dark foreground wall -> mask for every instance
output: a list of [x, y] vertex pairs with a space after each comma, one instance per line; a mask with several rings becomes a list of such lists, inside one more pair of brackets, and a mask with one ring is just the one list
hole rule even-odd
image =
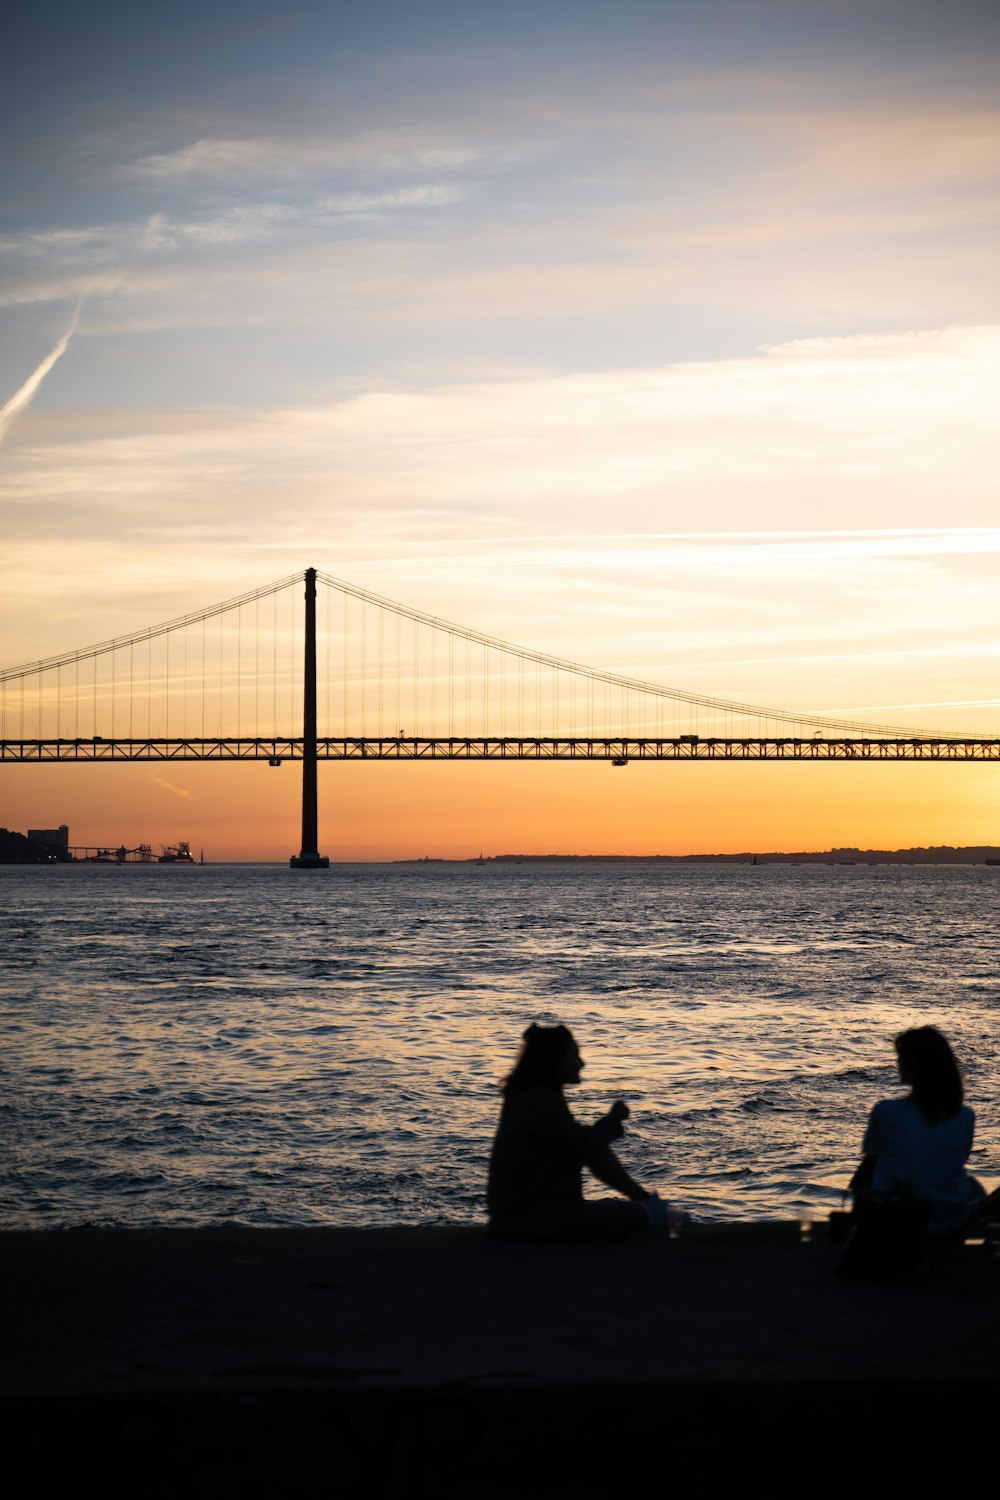
[[797, 1226], [734, 1226], [696, 1232], [677, 1242], [653, 1234], [618, 1246], [539, 1247], [493, 1242], [477, 1229], [82, 1232], [0, 1235], [0, 1267], [6, 1299], [1, 1408], [8, 1461], [25, 1454], [29, 1476], [19, 1496], [97, 1489], [106, 1494], [213, 1496], [232, 1493], [431, 1496], [648, 1492], [644, 1463], [654, 1464], [653, 1488], [723, 1496], [765, 1483], [781, 1492], [893, 1494], [903, 1485], [965, 1487], [996, 1478], [991, 1438], [999, 1394], [1000, 1265], [984, 1247], [953, 1250], [916, 1281], [883, 1285], [847, 1283], [835, 1276], [836, 1248], [820, 1237], [800, 1244]]
[[540, 1387], [530, 1394], [507, 1385], [473, 1390], [419, 1389], [373, 1392], [260, 1390], [251, 1397], [209, 1393], [128, 1399], [84, 1397], [11, 1402], [3, 1411], [7, 1453], [27, 1456], [32, 1476], [14, 1490], [19, 1497], [76, 1494], [208, 1498], [238, 1494], [448, 1497], [622, 1494], [729, 1496], [763, 1488], [776, 1495], [896, 1496], [911, 1485], [916, 1493], [952, 1494], [982, 1484], [992, 1494], [997, 1470], [988, 1435], [995, 1431], [998, 1393], [994, 1382], [780, 1382]]

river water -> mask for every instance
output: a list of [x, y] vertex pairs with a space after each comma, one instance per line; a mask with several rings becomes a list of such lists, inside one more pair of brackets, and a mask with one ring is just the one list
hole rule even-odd
[[337, 865], [328, 872], [293, 872], [280, 865], [0, 867], [0, 1223], [10, 1226], [477, 1222], [483, 1218], [485, 1166], [499, 1105], [496, 1088], [528, 1020], [568, 1023], [586, 1059], [583, 1084], [568, 1094], [577, 1117], [592, 1118], [621, 1096], [633, 1110], [620, 1154], [637, 1177], [706, 1219], [787, 1217], [837, 1206], [874, 1100], [897, 1091], [891, 1039], [903, 1027], [937, 1023], [958, 1051], [978, 1125], [973, 1170], [993, 1186], [1000, 1175], [1000, 977], [995, 956], [999, 869], [947, 867], [703, 866], [636, 863]]

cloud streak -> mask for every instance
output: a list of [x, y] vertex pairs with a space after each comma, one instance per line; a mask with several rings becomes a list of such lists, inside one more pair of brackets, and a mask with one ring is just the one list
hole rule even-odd
[[[3, 498], [10, 504], [44, 494], [48, 504], [91, 502], [94, 495], [170, 504], [173, 524], [204, 519], [210, 494], [215, 518], [270, 532], [277, 497], [294, 482], [297, 514], [326, 515], [332, 485], [339, 487], [338, 527], [342, 544], [358, 529], [369, 538], [385, 516], [398, 536], [401, 512], [413, 519], [405, 532], [433, 545], [475, 516], [500, 543], [526, 521], [544, 517], [541, 534], [594, 531], [607, 515], [630, 517], [629, 536], [690, 532], [683, 522], [696, 515], [719, 563], [723, 533], [753, 534], [756, 547], [796, 548], [803, 562], [818, 549], [825, 555], [992, 553], [998, 543], [990, 478], [995, 453], [1000, 327], [917, 331], [876, 337], [799, 340], [746, 357], [623, 370], [429, 386], [383, 385], [319, 402], [90, 415], [84, 432], [73, 420], [47, 420], [42, 440], [4, 477]], [[885, 526], [903, 513], [907, 527]], [[767, 534], [799, 532], [793, 541]]]
[[45, 379], [65, 352], [78, 325], [82, 304], [78, 304], [67, 329], [50, 352], [41, 362], [29, 377], [0, 410], [0, 445], [1, 447], [11, 424], [30, 404]]
[[153, 774], [150, 778], [152, 784], [180, 799], [190, 799], [192, 795], [190, 791], [176, 785], [161, 775], [157, 774]]
[[[208, 180], [231, 182], [243, 177], [301, 179], [345, 168], [390, 171], [467, 169], [486, 154], [481, 146], [441, 139], [417, 140], [411, 132], [372, 131], [348, 140], [267, 135], [241, 138], [204, 138], [175, 151], [149, 155], [119, 168], [121, 176], [147, 180], [161, 186]], [[503, 150], [492, 153], [503, 160]]]

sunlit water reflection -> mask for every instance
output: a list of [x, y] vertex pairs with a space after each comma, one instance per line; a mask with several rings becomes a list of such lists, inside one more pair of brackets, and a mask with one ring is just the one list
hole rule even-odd
[[580, 1117], [594, 1116], [621, 1095], [634, 1109], [622, 1155], [639, 1177], [707, 1218], [789, 1216], [836, 1206], [873, 1100], [896, 1089], [890, 1038], [905, 1026], [934, 1021], [954, 1040], [979, 1120], [974, 1170], [992, 1184], [1000, 1174], [1000, 1119], [994, 1104], [1000, 1039], [1000, 984], [994, 952], [999, 871], [985, 868], [483, 864], [339, 866], [324, 874], [274, 866], [0, 868], [3, 970], [0, 980], [2, 1221], [6, 1226], [236, 1222], [257, 1224], [473, 1221], [482, 1218], [485, 1166], [498, 1105], [496, 1086], [529, 1019], [566, 1021], [579, 1037], [587, 1068], [570, 1101]]

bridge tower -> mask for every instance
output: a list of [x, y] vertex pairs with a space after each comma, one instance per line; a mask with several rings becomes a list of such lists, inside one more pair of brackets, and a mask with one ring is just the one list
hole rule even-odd
[[300, 854], [290, 858], [290, 867], [301, 869], [325, 869], [329, 867], [329, 858], [318, 853], [316, 658], [316, 569], [308, 568], [305, 574], [305, 604], [302, 773], [302, 833]]

